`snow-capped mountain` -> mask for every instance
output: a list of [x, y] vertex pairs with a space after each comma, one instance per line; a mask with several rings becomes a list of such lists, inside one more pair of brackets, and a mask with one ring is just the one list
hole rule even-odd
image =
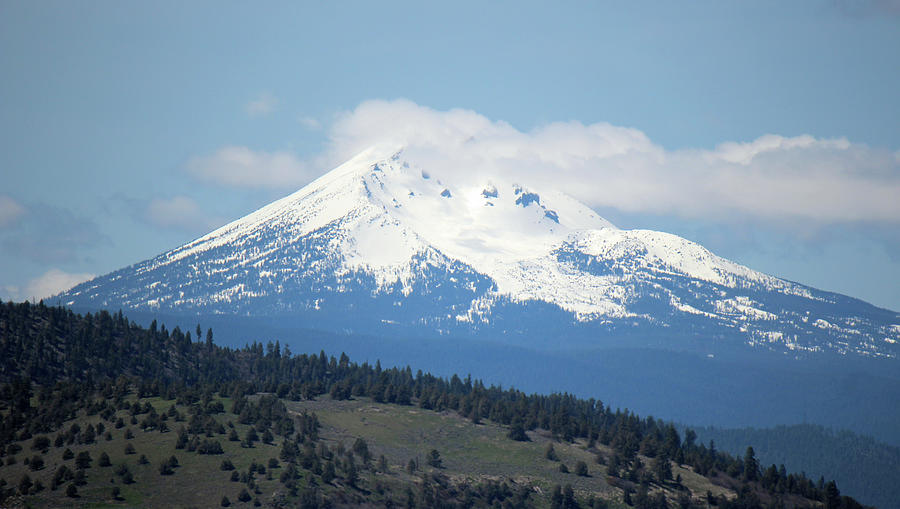
[[59, 297], [71, 306], [203, 315], [214, 314], [272, 317], [324, 329], [361, 331], [398, 330], [422, 336], [438, 334], [478, 334], [536, 346], [549, 341], [558, 346], [583, 346], [606, 340], [635, 341], [668, 341], [702, 349], [711, 344], [748, 345], [782, 352], [823, 351], [895, 358], [900, 351], [900, 315], [853, 299], [769, 276], [714, 255], [702, 246], [674, 235], [654, 231], [618, 229], [589, 208], [565, 194], [530, 188], [527, 182], [461, 179], [431, 173], [398, 151], [375, 149], [365, 152], [290, 195], [179, 248], [79, 285]]

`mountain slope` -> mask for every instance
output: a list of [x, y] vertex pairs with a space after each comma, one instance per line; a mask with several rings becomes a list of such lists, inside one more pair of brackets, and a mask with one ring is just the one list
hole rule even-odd
[[674, 348], [686, 348], [683, 339], [693, 339], [693, 347], [705, 352], [718, 345], [755, 347], [784, 353], [825, 352], [894, 358], [900, 351], [900, 315], [853, 299], [772, 277], [718, 257], [694, 242], [661, 232], [618, 229], [582, 204], [561, 193], [532, 190], [522, 183], [432, 174], [394, 149], [369, 149], [295, 193], [192, 242], [161, 255], [82, 284], [59, 296], [61, 302], [80, 309], [107, 307], [174, 314], [268, 316], [333, 330], [402, 332], [416, 336], [473, 335], [539, 347], [548, 334], [565, 339], [561, 346], [594, 346], [606, 338], [666, 337]]
[[705, 507], [711, 503], [722, 509], [777, 506], [817, 508], [826, 497], [848, 509], [862, 507], [830, 484], [817, 485], [805, 475], [781, 471], [768, 476], [753, 462], [710, 449], [661, 420], [613, 410], [598, 399], [579, 399], [567, 394], [532, 395], [457, 376], [441, 378], [412, 369], [353, 363], [347, 356], [293, 355], [276, 344], [253, 343], [241, 349], [221, 348], [211, 341], [193, 342], [190, 334], [155, 324], [144, 330], [120, 314], [78, 315], [63, 308], [7, 303], [0, 307], [0, 384], [0, 504], [4, 507], [88, 507], [124, 504], [130, 506], [228, 506], [223, 495], [247, 504], [253, 497], [273, 507], [329, 507], [360, 506], [389, 507], [411, 499], [416, 507], [494, 507], [495, 500], [511, 507], [554, 507], [555, 486], [572, 485], [571, 497], [588, 507]]

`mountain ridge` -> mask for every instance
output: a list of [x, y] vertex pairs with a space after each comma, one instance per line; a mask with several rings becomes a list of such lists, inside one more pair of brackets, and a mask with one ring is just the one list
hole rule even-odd
[[421, 335], [490, 334], [514, 338], [552, 331], [577, 343], [625, 332], [729, 338], [736, 344], [797, 355], [821, 352], [895, 358], [900, 350], [900, 315], [857, 300], [766, 275], [725, 259], [688, 240], [662, 232], [618, 229], [586, 206], [562, 193], [535, 190], [509, 179], [435, 174], [406, 158], [403, 151], [385, 147], [367, 150], [296, 192], [178, 248], [82, 284], [58, 296], [68, 306], [166, 311], [192, 315], [223, 314], [301, 318], [329, 323], [329, 314], [340, 318], [346, 330], [374, 330], [399, 326], [417, 330]]

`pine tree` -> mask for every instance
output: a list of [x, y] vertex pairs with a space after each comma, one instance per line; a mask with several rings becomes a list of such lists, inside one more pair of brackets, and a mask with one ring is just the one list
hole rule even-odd
[[350, 460], [349, 463], [346, 474], [346, 479], [348, 486], [355, 487], [359, 479], [358, 475], [358, 471], [354, 461]]
[[558, 484], [553, 486], [551, 493], [550, 501], [550, 505], [551, 509], [563, 509], [563, 496], [561, 487]]
[[556, 453], [552, 443], [549, 443], [545, 450], [545, 458], [552, 461], [558, 461], [559, 459]]
[[563, 490], [563, 507], [566, 509], [577, 509], [578, 505], [574, 495], [574, 491], [571, 484], [567, 484]]
[[825, 484], [824, 489], [824, 495], [825, 509], [839, 509], [841, 506], [841, 496], [835, 482], [832, 480]]
[[652, 467], [653, 471], [659, 481], [662, 483], [671, 479], [672, 477], [672, 472], [669, 457], [664, 451], [653, 460]]
[[520, 421], [516, 421], [512, 426], [509, 431], [507, 437], [515, 441], [528, 441], [530, 440], [525, 431], [524, 427]]
[[333, 481], [336, 476], [335, 466], [332, 461], [328, 461], [325, 466], [322, 475], [322, 480], [324, 484], [329, 484]]
[[26, 473], [21, 479], [18, 486], [19, 493], [23, 495], [28, 495], [33, 485], [33, 482], [29, 476]]
[[758, 461], [755, 457], [755, 452], [752, 447], [748, 447], [745, 454], [743, 465], [743, 473], [745, 481], [756, 481], [759, 477], [759, 465]]

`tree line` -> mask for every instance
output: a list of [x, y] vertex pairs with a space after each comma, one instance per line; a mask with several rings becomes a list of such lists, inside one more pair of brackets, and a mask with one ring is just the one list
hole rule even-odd
[[[346, 354], [331, 358], [324, 353], [295, 355], [277, 342], [246, 344], [242, 349], [216, 346], [212, 329], [168, 330], [155, 322], [143, 329], [120, 313], [77, 314], [65, 308], [12, 302], [0, 305], [0, 402], [10, 411], [0, 424], [0, 445], [57, 429], [79, 409], [95, 404], [88, 395], [97, 390], [113, 399], [135, 384], [140, 397], [157, 396], [197, 401], [214, 392], [231, 396], [239, 403], [248, 395], [264, 393], [292, 400], [313, 399], [327, 394], [336, 400], [367, 396], [378, 402], [409, 405], [437, 411], [452, 410], [476, 423], [486, 419], [509, 427], [511, 440], [528, 440], [527, 431], [544, 429], [561, 441], [586, 440], [589, 448], [597, 443], [611, 447], [613, 454], [597, 453], [596, 462], [606, 465], [611, 479], [628, 494], [642, 495], [651, 484], [677, 486], [678, 479], [671, 479], [671, 462], [691, 467], [702, 475], [713, 477], [721, 473], [742, 481], [737, 501], [709, 500], [724, 507], [758, 507], [760, 493], [775, 501], [792, 494], [823, 502], [828, 509], [863, 507], [850, 497], [841, 496], [834, 482], [814, 481], [802, 473], [788, 473], [783, 466], [760, 466], [751, 447], [742, 458], [718, 450], [713, 442], [697, 443], [694, 431], [686, 430], [683, 437], [671, 423], [613, 408], [596, 399], [582, 399], [569, 394], [526, 394], [515, 389], [484, 385], [481, 381], [455, 375], [446, 379], [410, 369], [351, 362]], [[269, 426], [287, 426], [284, 415], [266, 415]], [[642, 496], [639, 507], [652, 507], [658, 502]], [[246, 412], [259, 411], [258, 407], [246, 406]], [[638, 455], [651, 459], [646, 466]]]

